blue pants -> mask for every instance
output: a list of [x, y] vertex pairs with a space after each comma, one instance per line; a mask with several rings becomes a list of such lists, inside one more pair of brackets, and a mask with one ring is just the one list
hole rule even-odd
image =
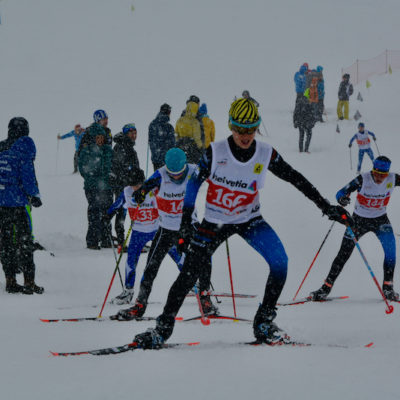
[[359, 153], [357, 171], [359, 172], [361, 171], [361, 167], [365, 152], [370, 158], [372, 162], [374, 160], [374, 156], [373, 152], [371, 148], [367, 148], [369, 149], [359, 149]]
[[[147, 242], [152, 241], [157, 231], [146, 233], [136, 231], [132, 230], [130, 242], [128, 248], [128, 255], [125, 267], [125, 287], [130, 289], [134, 287], [136, 275], [136, 267], [138, 263], [141, 253], [144, 247]], [[182, 266], [179, 263], [182, 256], [174, 245], [168, 252], [168, 253], [177, 265], [180, 270]]]

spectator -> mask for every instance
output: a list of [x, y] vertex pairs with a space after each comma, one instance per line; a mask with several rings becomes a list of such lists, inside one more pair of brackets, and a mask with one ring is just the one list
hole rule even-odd
[[314, 119], [317, 120], [318, 110], [318, 104], [319, 100], [318, 87], [319, 78], [316, 73], [316, 70], [312, 70], [311, 74], [313, 75], [312, 80], [311, 78], [310, 86], [306, 90], [307, 95], [306, 96], [309, 100], [311, 107]]
[[162, 167], [165, 163], [164, 159], [166, 154], [169, 149], [175, 147], [176, 144], [175, 139], [175, 134], [173, 126], [169, 123], [171, 110], [171, 107], [165, 103], [160, 108], [160, 110], [155, 119], [149, 124], [149, 138], [148, 138], [151, 154], [151, 158], [153, 165], [154, 171]]
[[[119, 197], [121, 193], [128, 184], [131, 170], [139, 168], [139, 162], [137, 154], [134, 148], [137, 135], [137, 130], [134, 123], [123, 125], [122, 131], [116, 135], [113, 140], [116, 143], [113, 150], [112, 164], [110, 178], [110, 186], [111, 184], [115, 197], [115, 201]], [[125, 210], [121, 206], [116, 213], [115, 228], [118, 245], [123, 245], [125, 234], [124, 230], [125, 214], [126, 214]]]
[[307, 67], [303, 64], [297, 72], [295, 73], [294, 78], [296, 94], [296, 104], [302, 98], [306, 88], [306, 75]]
[[80, 149], [78, 161], [79, 170], [84, 180], [84, 187], [85, 193], [88, 203], [88, 229], [86, 237], [87, 248], [92, 249], [100, 249], [99, 245], [104, 248], [111, 248], [111, 229], [107, 215], [107, 209], [112, 205], [112, 191], [109, 182], [112, 160], [112, 150], [110, 145], [106, 144], [109, 136], [101, 125], [93, 123], [85, 136], [90, 135], [90, 142]]
[[188, 163], [192, 163], [197, 164], [202, 154], [204, 147], [204, 142], [202, 139], [202, 131], [199, 120], [197, 118], [200, 100], [197, 96], [190, 96], [187, 102], [186, 108], [182, 115], [178, 120], [176, 124], [175, 130], [177, 138], [176, 145], [186, 153]]
[[73, 173], [77, 173], [78, 171], [78, 153], [81, 140], [85, 132], [85, 130], [80, 126], [82, 125], [79, 124], [75, 125], [74, 130], [73, 130], [66, 134], [62, 135], [57, 135], [58, 140], [62, 140], [70, 137], [74, 137], [75, 141], [75, 150], [73, 163], [74, 167], [74, 169]]
[[242, 93], [242, 97], [246, 99], [248, 99], [254, 103], [258, 109], [259, 106], [259, 103], [253, 98], [251, 97], [249, 92], [248, 90], [244, 90]]
[[344, 119], [349, 120], [349, 98], [353, 93], [353, 85], [349, 82], [350, 78], [350, 74], [344, 74], [342, 78], [342, 82], [340, 84], [338, 92], [337, 114], [339, 121]]
[[[312, 135], [312, 129], [315, 124], [315, 120], [313, 111], [311, 106], [306, 96], [304, 94], [303, 97], [297, 102], [294, 113], [293, 117], [293, 121], [294, 127], [299, 129], [299, 151], [303, 153], [303, 150], [309, 154], [309, 147]], [[306, 136], [306, 140], [303, 148], [304, 136]]]
[[[21, 117], [15, 117], [10, 120], [8, 127], [8, 139], [0, 143], [0, 249], [0, 257], [6, 279], [6, 289], [7, 293], [40, 294], [44, 292], [43, 287], [37, 286], [35, 282], [35, 266], [33, 256], [34, 247], [26, 205], [31, 205], [39, 208], [42, 204], [35, 174], [34, 163], [36, 152], [35, 144], [29, 136], [29, 126], [27, 120]], [[19, 285], [16, 280], [17, 269], [22, 269], [24, 276], [24, 286]]]
[[211, 142], [214, 142], [215, 138], [215, 128], [214, 121], [208, 116], [207, 109], [207, 105], [204, 103], [200, 106], [198, 114], [203, 126], [204, 131], [205, 143], [205, 148], [208, 148]]
[[323, 67], [321, 66], [317, 66], [316, 70], [318, 75], [318, 83], [317, 87], [318, 91], [318, 98], [317, 113], [316, 117], [317, 121], [322, 122], [324, 122], [322, 116], [324, 112], [324, 98], [325, 94], [324, 85], [324, 80], [322, 72], [323, 71]]

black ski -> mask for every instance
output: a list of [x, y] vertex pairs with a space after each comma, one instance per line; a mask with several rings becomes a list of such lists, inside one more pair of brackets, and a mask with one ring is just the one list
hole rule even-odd
[[[97, 321], [99, 322], [113, 320], [111, 321], [126, 322], [128, 321], [124, 320], [119, 320], [117, 316], [118, 315], [110, 315], [112, 316], [98, 317], [86, 317], [70, 318], [50, 319], [46, 319], [40, 318], [41, 321], [46, 323], [61, 322], [71, 322], [92, 321]], [[129, 321], [151, 321], [156, 320], [156, 317], [150, 317], [142, 316], [144, 317], [136, 318]], [[184, 319], [181, 317], [174, 318], [178, 321], [182, 321]]]
[[[211, 291], [207, 293], [208, 295], [218, 297], [232, 297], [232, 293], [216, 292]], [[253, 298], [257, 297], [257, 295], [235, 293], [235, 298]], [[188, 297], [194, 297], [196, 296], [195, 293], [190, 292], [187, 296]]]
[[[229, 320], [234, 322], [238, 321], [249, 322], [253, 322], [250, 320], [246, 319], [232, 316], [214, 315], [206, 315], [205, 317], [209, 319], [220, 320]], [[183, 319], [183, 322], [185, 322], [197, 320], [201, 320], [202, 317], [200, 316], [196, 316], [194, 317]]]
[[298, 305], [310, 302], [322, 303], [324, 302], [340, 300], [349, 298], [349, 296], [339, 296], [329, 297], [323, 300], [312, 300], [311, 295], [307, 297], [303, 298], [293, 301], [278, 303], [277, 302], [277, 306], [281, 306]]
[[[93, 350], [74, 352], [57, 352], [49, 351], [54, 356], [64, 356], [64, 357], [68, 356], [91, 355], [95, 355], [97, 356], [102, 355], [119, 354], [124, 352], [131, 351], [139, 349], [142, 349], [137, 342], [133, 342], [124, 345], [113, 347], [104, 348]], [[159, 348], [152, 350], [159, 350], [171, 348], [176, 348], [188, 346], [194, 346], [199, 344], [199, 342], [190, 342], [186, 343], [178, 343], [164, 344]]]

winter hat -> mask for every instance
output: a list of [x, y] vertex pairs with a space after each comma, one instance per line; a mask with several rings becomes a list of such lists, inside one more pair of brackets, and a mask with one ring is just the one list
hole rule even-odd
[[18, 138], [24, 136], [28, 136], [29, 134], [29, 126], [28, 122], [25, 118], [21, 117], [14, 117], [9, 121], [8, 128], [8, 137], [11, 138]]
[[249, 98], [250, 96], [250, 94], [248, 90], [244, 90], [242, 93], [242, 97], [245, 98]]
[[166, 153], [165, 160], [165, 165], [168, 173], [172, 175], [178, 175], [185, 171], [186, 165], [187, 160], [185, 152], [182, 149], [178, 148], [172, 148]]
[[171, 106], [169, 104], [165, 103], [160, 107], [160, 113], [165, 115], [169, 115], [171, 111]]
[[200, 101], [199, 97], [195, 96], [196, 95], [191, 95], [187, 101], [186, 100], [186, 105], [189, 102], [193, 102], [199, 104], [200, 102]]
[[321, 66], [317, 66], [316, 69], [317, 72], [322, 72], [323, 71], [323, 67]]
[[234, 101], [231, 105], [229, 112], [229, 127], [232, 131], [233, 126], [247, 128], [255, 128], [259, 126], [261, 122], [261, 117], [259, 116], [258, 109], [254, 103], [250, 99], [241, 98]]
[[144, 182], [145, 180], [145, 175], [143, 170], [137, 167], [133, 167], [129, 172], [128, 177], [128, 184], [132, 186], [135, 186]]
[[347, 73], [343, 75], [343, 78], [347, 80], [351, 79], [350, 78], [350, 75]]
[[103, 110], [99, 109], [100, 110], [96, 110], [93, 115], [94, 122], [98, 123], [101, 120], [108, 117], [107, 113]]
[[358, 125], [358, 128], [362, 128], [360, 127], [364, 128], [365, 126], [366, 125], [362, 122], [361, 121]]
[[199, 112], [200, 115], [206, 115], [207, 113], [207, 107], [206, 103], [203, 103], [200, 107], [198, 112]]
[[385, 156], [378, 156], [373, 162], [373, 170], [377, 172], [384, 173], [388, 173], [390, 169], [391, 164], [391, 160]]
[[107, 136], [106, 132], [102, 126], [97, 123], [93, 123], [89, 129], [90, 135], [91, 136], [96, 137], [94, 136], [102, 135], [106, 137], [108, 137]]
[[299, 70], [301, 74], [302, 73], [305, 73], [307, 71], [307, 67], [304, 65], [302, 65]]
[[309, 67], [309, 64], [305, 62], [304, 64], [303, 62], [303, 66], [307, 68], [308, 71]]
[[137, 130], [134, 123], [131, 123], [124, 125], [122, 129], [123, 134], [127, 134], [130, 132], [128, 131], [134, 130], [132, 131], [137, 131]]

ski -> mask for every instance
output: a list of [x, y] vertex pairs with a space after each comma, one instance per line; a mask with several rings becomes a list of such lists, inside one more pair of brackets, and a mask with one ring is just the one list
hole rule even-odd
[[[241, 321], [246, 322], [252, 322], [252, 321], [247, 319], [230, 316], [216, 315], [206, 315], [205, 317], [209, 319], [220, 320], [229, 320], [235, 322]], [[201, 320], [202, 317], [200, 316], [194, 316], [196, 317], [186, 318], [188, 319], [183, 319], [183, 322], [185, 322], [197, 320]]]
[[277, 306], [281, 306], [298, 305], [303, 304], [308, 302], [321, 303], [332, 301], [347, 299], [350, 297], [348, 296], [339, 296], [329, 297], [323, 300], [312, 300], [310, 295], [307, 297], [303, 298], [293, 301], [278, 303], [277, 302]]
[[[232, 294], [230, 293], [224, 293], [209, 291], [211, 292], [207, 292], [207, 295], [218, 297], [232, 297]], [[253, 298], [257, 297], [257, 295], [235, 293], [235, 298]], [[188, 297], [194, 297], [196, 296], [195, 293], [190, 292], [187, 296]]]
[[[119, 354], [124, 352], [131, 351], [143, 348], [139, 347], [137, 342], [133, 342], [124, 345], [113, 347], [104, 348], [92, 350], [73, 352], [57, 352], [49, 351], [54, 356], [65, 356], [63, 357], [69, 356], [90, 355], [94, 355], [98, 356], [102, 355]], [[151, 350], [159, 350], [171, 348], [176, 348], [188, 346], [196, 346], [201, 342], [189, 342], [187, 343], [178, 343], [164, 344], [159, 348]]]
[[374, 342], [370, 342], [364, 345], [350, 346], [352, 345], [337, 344], [333, 343], [321, 344], [305, 342], [293, 341], [288, 337], [283, 340], [272, 343], [268, 343], [260, 342], [256, 340], [251, 342], [244, 342], [240, 343], [241, 345], [260, 346], [277, 347], [281, 346], [298, 347], [323, 347], [336, 348], [347, 349], [355, 347], [372, 348], [374, 347]]
[[[123, 322], [138, 321], [138, 322], [143, 321], [152, 321], [156, 320], [156, 317], [145, 317], [136, 318], [132, 320], [128, 321], [124, 320], [119, 320], [117, 316], [118, 315], [110, 315], [112, 316], [98, 317], [88, 317], [68, 318], [50, 319], [46, 319], [40, 318], [40, 322], [41, 321], [45, 323], [66, 322], [70, 322], [93, 321], [97, 321], [99, 322], [112, 320], [113, 321]], [[181, 321], [184, 319], [181, 317], [176, 317], [175, 320], [177, 321]]]

